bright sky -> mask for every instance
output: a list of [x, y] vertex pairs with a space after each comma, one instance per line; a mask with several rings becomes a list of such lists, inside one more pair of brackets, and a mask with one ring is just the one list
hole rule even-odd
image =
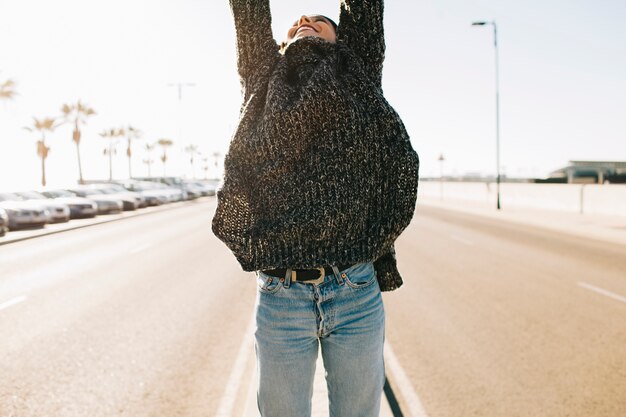
[[[573, 159], [626, 160], [626, 3], [622, 0], [429, 0], [413, 1], [387, 0], [385, 18], [387, 50], [383, 84], [386, 96], [402, 117], [422, 162], [421, 176], [439, 176], [439, 153], [445, 156], [444, 172], [448, 174], [495, 173], [495, 93], [493, 33], [490, 26], [471, 27], [473, 20], [497, 20], [500, 51], [501, 137], [501, 166], [509, 176], [544, 176]], [[0, 103], [0, 189], [37, 186], [41, 175], [40, 162], [36, 154], [36, 135], [23, 129], [33, 119], [60, 115], [60, 105], [81, 99], [98, 111], [83, 129], [81, 149], [85, 178], [95, 179], [108, 177], [108, 160], [103, 154], [106, 143], [97, 133], [129, 124], [144, 132], [144, 139], [136, 143], [132, 174], [146, 175], [144, 144], [168, 137], [174, 141], [166, 173], [192, 176], [192, 171], [182, 148], [196, 143], [213, 164], [213, 152], [225, 153], [237, 119], [240, 101], [235, 54], [234, 29], [227, 0], [113, 0], [97, 2], [74, 0], [0, 0], [0, 83], [13, 78], [19, 95], [14, 100]], [[49, 184], [75, 183], [79, 175], [70, 126], [62, 126], [46, 138], [51, 150], [46, 165]], [[280, 41], [298, 15], [319, 13], [338, 18], [339, 0], [272, 0], [274, 35]], [[125, 147], [120, 143], [113, 167], [114, 178], [128, 177]], [[181, 82], [197, 84], [183, 90], [183, 99], [179, 102], [177, 89], [167, 84]], [[155, 150], [152, 174], [164, 172]], [[198, 163], [195, 174], [202, 174]]]

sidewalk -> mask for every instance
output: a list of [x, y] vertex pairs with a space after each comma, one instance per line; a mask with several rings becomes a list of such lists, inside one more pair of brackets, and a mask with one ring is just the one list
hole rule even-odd
[[420, 206], [428, 206], [457, 211], [490, 218], [495, 218], [547, 229], [578, 236], [622, 245], [626, 245], [626, 213], [622, 216], [615, 216], [591, 214], [583, 214], [553, 210], [530, 209], [504, 206], [498, 211], [494, 205], [474, 201], [449, 199], [441, 200], [435, 197], [426, 197], [418, 196], [416, 212], [419, 216]]

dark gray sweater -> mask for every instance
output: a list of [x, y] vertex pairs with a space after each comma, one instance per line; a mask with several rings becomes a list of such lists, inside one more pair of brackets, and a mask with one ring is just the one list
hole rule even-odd
[[278, 268], [310, 268], [326, 265], [374, 261], [381, 290], [386, 291], [398, 288], [403, 282], [397, 270], [393, 243], [410, 222], [415, 208], [419, 162], [401, 119], [384, 98], [381, 85], [384, 48], [382, 0], [342, 0], [337, 42], [333, 44], [311, 36], [296, 40], [281, 54], [272, 34], [269, 0], [230, 0], [237, 34], [238, 64], [243, 93], [240, 121], [225, 159], [223, 187], [218, 192], [218, 205], [213, 221], [213, 231], [232, 251], [244, 269], [248, 271]]

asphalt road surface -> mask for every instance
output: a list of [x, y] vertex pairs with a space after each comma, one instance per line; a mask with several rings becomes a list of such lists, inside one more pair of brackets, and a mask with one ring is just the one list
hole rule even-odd
[[[231, 254], [209, 231], [215, 200], [174, 209], [0, 246], [0, 417], [216, 416], [224, 407], [224, 397], [236, 398], [228, 412], [233, 417], [243, 414], [249, 383], [229, 384], [249, 328], [255, 295], [254, 275], [242, 272]], [[387, 338], [407, 379], [390, 378], [405, 416], [410, 416], [418, 397], [427, 417], [492, 416], [585, 416], [626, 417], [626, 247], [440, 209], [418, 207], [415, 219], [397, 244], [399, 266], [406, 283], [400, 290], [385, 294]]]

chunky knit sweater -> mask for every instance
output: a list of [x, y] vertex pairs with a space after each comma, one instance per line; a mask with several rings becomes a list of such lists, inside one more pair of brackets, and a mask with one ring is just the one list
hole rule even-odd
[[297, 39], [281, 53], [272, 35], [269, 0], [230, 0], [237, 35], [238, 65], [243, 97], [239, 124], [225, 159], [223, 184], [218, 193], [218, 203], [212, 225], [214, 233], [231, 249], [245, 271], [279, 268], [304, 269], [327, 265], [374, 261], [381, 291], [397, 289], [403, 283], [395, 263], [394, 241], [410, 222], [415, 208], [419, 162], [401, 119], [384, 98], [381, 85], [384, 54], [383, 18], [383, 0], [342, 0], [336, 44], [313, 36]]

